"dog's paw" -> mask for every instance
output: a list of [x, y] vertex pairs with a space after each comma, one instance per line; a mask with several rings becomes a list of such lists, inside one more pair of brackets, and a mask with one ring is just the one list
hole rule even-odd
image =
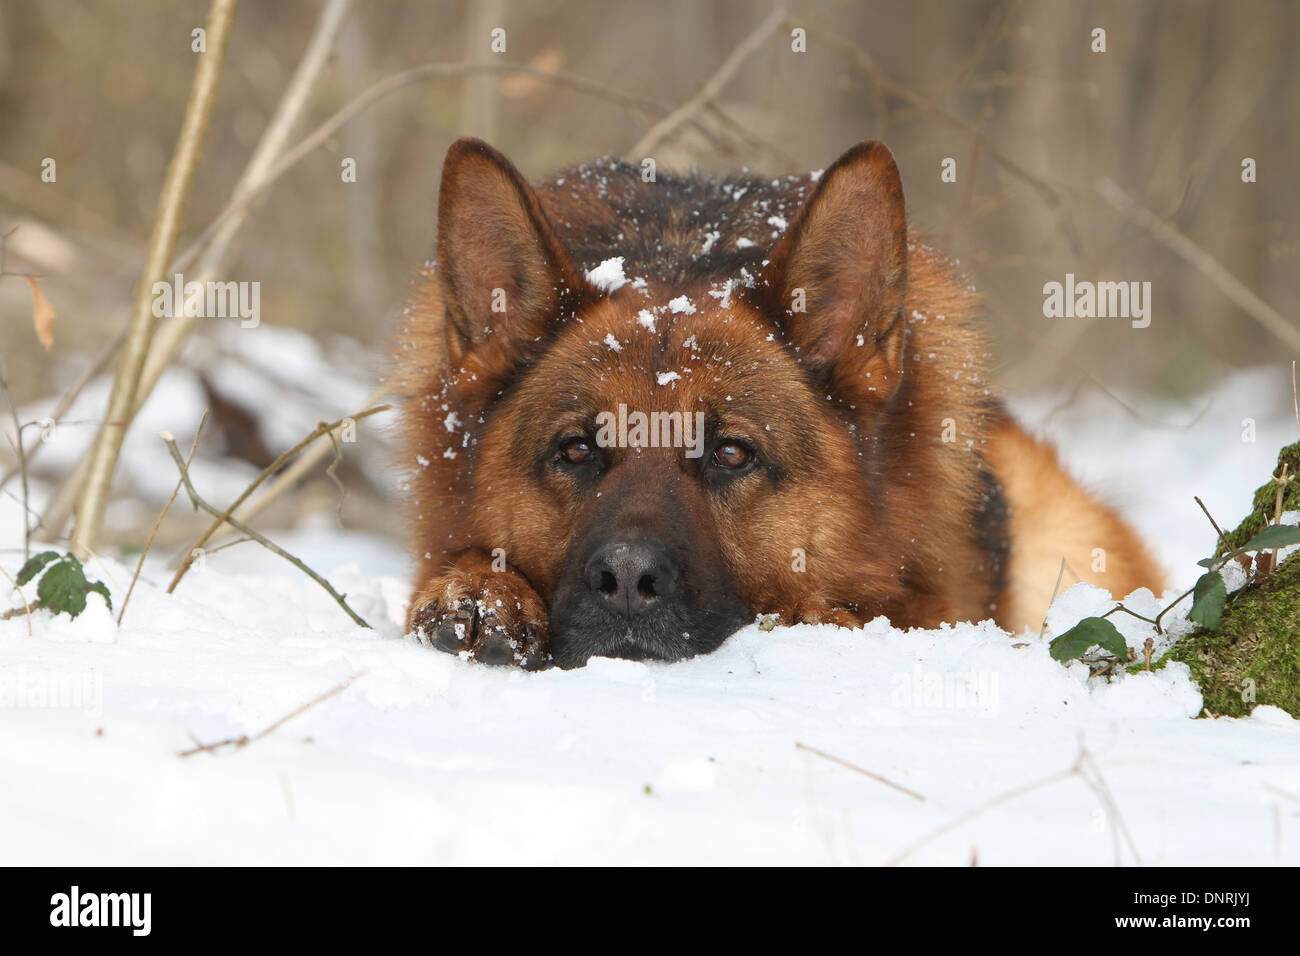
[[800, 624], [831, 624], [846, 628], [857, 628], [863, 626], [870, 618], [864, 616], [858, 606], [837, 604], [819, 597], [807, 597], [800, 600], [792, 606], [782, 607], [772, 612], [780, 623], [785, 625]]
[[449, 653], [467, 652], [472, 659], [490, 664], [519, 666], [531, 670], [546, 666], [549, 661], [548, 636], [548, 617], [545, 605], [526, 580], [513, 571], [491, 572], [481, 575], [454, 568], [448, 573], [429, 582], [413, 602], [409, 628], [419, 642]]

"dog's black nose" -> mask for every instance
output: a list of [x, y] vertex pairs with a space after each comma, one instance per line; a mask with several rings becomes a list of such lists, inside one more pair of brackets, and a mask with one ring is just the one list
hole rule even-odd
[[618, 540], [598, 548], [586, 565], [585, 578], [589, 588], [613, 610], [629, 618], [652, 611], [677, 590], [681, 572], [666, 548], [656, 543]]

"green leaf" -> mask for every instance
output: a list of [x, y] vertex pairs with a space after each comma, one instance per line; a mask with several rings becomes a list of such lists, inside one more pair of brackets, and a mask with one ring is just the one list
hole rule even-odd
[[24, 585], [31, 581], [40, 570], [51, 561], [60, 558], [59, 554], [54, 551], [47, 551], [33, 556], [22, 566], [15, 582], [20, 586]]
[[1300, 543], [1300, 527], [1281, 525], [1274, 525], [1265, 528], [1249, 540], [1242, 550], [1247, 551], [1253, 551], [1270, 550]]
[[73, 619], [85, 610], [88, 594], [93, 591], [102, 595], [111, 611], [111, 597], [103, 582], [88, 582], [79, 561], [70, 555], [64, 560], [49, 567], [38, 584], [38, 606], [48, 609], [55, 613], [67, 613]]
[[1128, 660], [1128, 648], [1123, 637], [1110, 621], [1099, 617], [1089, 617], [1084, 619], [1064, 633], [1050, 642], [1048, 651], [1053, 659], [1064, 662], [1078, 658], [1092, 646], [1097, 645], [1110, 652], [1123, 661]]
[[1225, 565], [1227, 561], [1243, 553], [1276, 549], [1300, 543], [1300, 527], [1280, 525], [1274, 525], [1265, 528], [1249, 540], [1246, 545], [1216, 558], [1201, 559], [1196, 563], [1200, 566], [1215, 570]]
[[1211, 570], [1198, 579], [1193, 592], [1194, 600], [1192, 607], [1188, 614], [1189, 619], [1209, 629], [1213, 629], [1219, 624], [1224, 604], [1227, 598], [1227, 590], [1223, 579], [1217, 570]]

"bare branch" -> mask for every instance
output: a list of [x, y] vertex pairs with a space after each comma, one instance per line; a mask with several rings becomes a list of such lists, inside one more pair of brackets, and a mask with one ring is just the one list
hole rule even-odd
[[[182, 480], [178, 479], [173, 491], [158, 516], [141, 553], [132, 579], [122, 603], [116, 623], [121, 626], [127, 605], [130, 599], [146, 558], [161, 524], [182, 486]], [[191, 464], [198, 446], [201, 435], [208, 419], [209, 411], [206, 409], [195, 434], [189, 454], [185, 462], [187, 470]]]
[[[345, 596], [338, 593], [329, 582], [295, 556], [286, 551], [246, 525], [227, 514], [223, 517], [225, 522], [235, 527], [247, 536], [296, 566], [320, 585], [357, 624], [367, 628], [371, 627], [361, 617], [354, 612], [346, 602]], [[191, 482], [186, 465], [173, 438], [164, 434], [164, 439], [172, 456], [180, 471], [183, 483], [194, 507], [201, 509], [218, 518], [223, 514], [198, 495]]]
[[323, 436], [332, 436], [333, 431], [347, 423], [363, 419], [391, 408], [386, 404], [373, 407], [331, 423], [321, 423], [307, 436], [290, 449], [279, 456], [259, 474], [229, 507], [222, 512], [191, 547], [166, 590], [171, 594], [192, 563], [194, 556], [223, 525], [227, 523], [231, 516], [263, 482], [310, 444]]
[[209, 744], [201, 744], [191, 734], [191, 739], [195, 740], [196, 746], [177, 755], [183, 758], [201, 752], [214, 752], [219, 748], [228, 746], [239, 749], [267, 736], [292, 719], [300, 715], [309, 709], [342, 692], [358, 679], [365, 675], [365, 670], [353, 675], [331, 689], [311, 700], [282, 717], [261, 731], [251, 736], [244, 735], [236, 738], [230, 738]]
[[237, 0], [213, 0], [206, 27], [208, 49], [200, 58], [177, 145], [165, 179], [146, 261], [136, 292], [135, 307], [104, 420], [89, 453], [85, 484], [79, 496], [71, 545], [72, 552], [82, 559], [92, 550], [101, 525], [113, 475], [127, 427], [134, 415], [137, 390], [153, 330], [152, 286], [165, 275], [180, 228], [182, 214], [207, 129]]
[[1129, 221], [1147, 230], [1157, 240], [1173, 251], [1231, 300], [1249, 316], [1291, 349], [1300, 352], [1300, 330], [1233, 276], [1207, 252], [1170, 224], [1133, 200], [1109, 179], [1101, 179], [1096, 188], [1096, 194]]
[[796, 741], [795, 747], [813, 754], [877, 781], [919, 801], [924, 802], [926, 798], [922, 795], [873, 772], [813, 747]]
[[778, 5], [759, 26], [740, 42], [696, 94], [671, 113], [652, 126], [625, 155], [629, 160], [638, 161], [654, 149], [666, 138], [671, 135], [715, 98], [732, 78], [742, 64], [758, 49], [785, 20], [786, 12], [783, 6]]

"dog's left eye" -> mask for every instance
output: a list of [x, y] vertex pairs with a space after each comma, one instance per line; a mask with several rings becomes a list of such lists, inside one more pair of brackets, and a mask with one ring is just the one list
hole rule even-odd
[[715, 450], [713, 456], [713, 463], [720, 467], [731, 470], [741, 469], [750, 464], [754, 457], [754, 452], [746, 446], [738, 442], [728, 441], [720, 444]]
[[594, 450], [591, 444], [584, 438], [570, 438], [562, 443], [559, 450], [559, 458], [563, 461], [575, 465], [583, 464], [591, 460], [594, 455]]

